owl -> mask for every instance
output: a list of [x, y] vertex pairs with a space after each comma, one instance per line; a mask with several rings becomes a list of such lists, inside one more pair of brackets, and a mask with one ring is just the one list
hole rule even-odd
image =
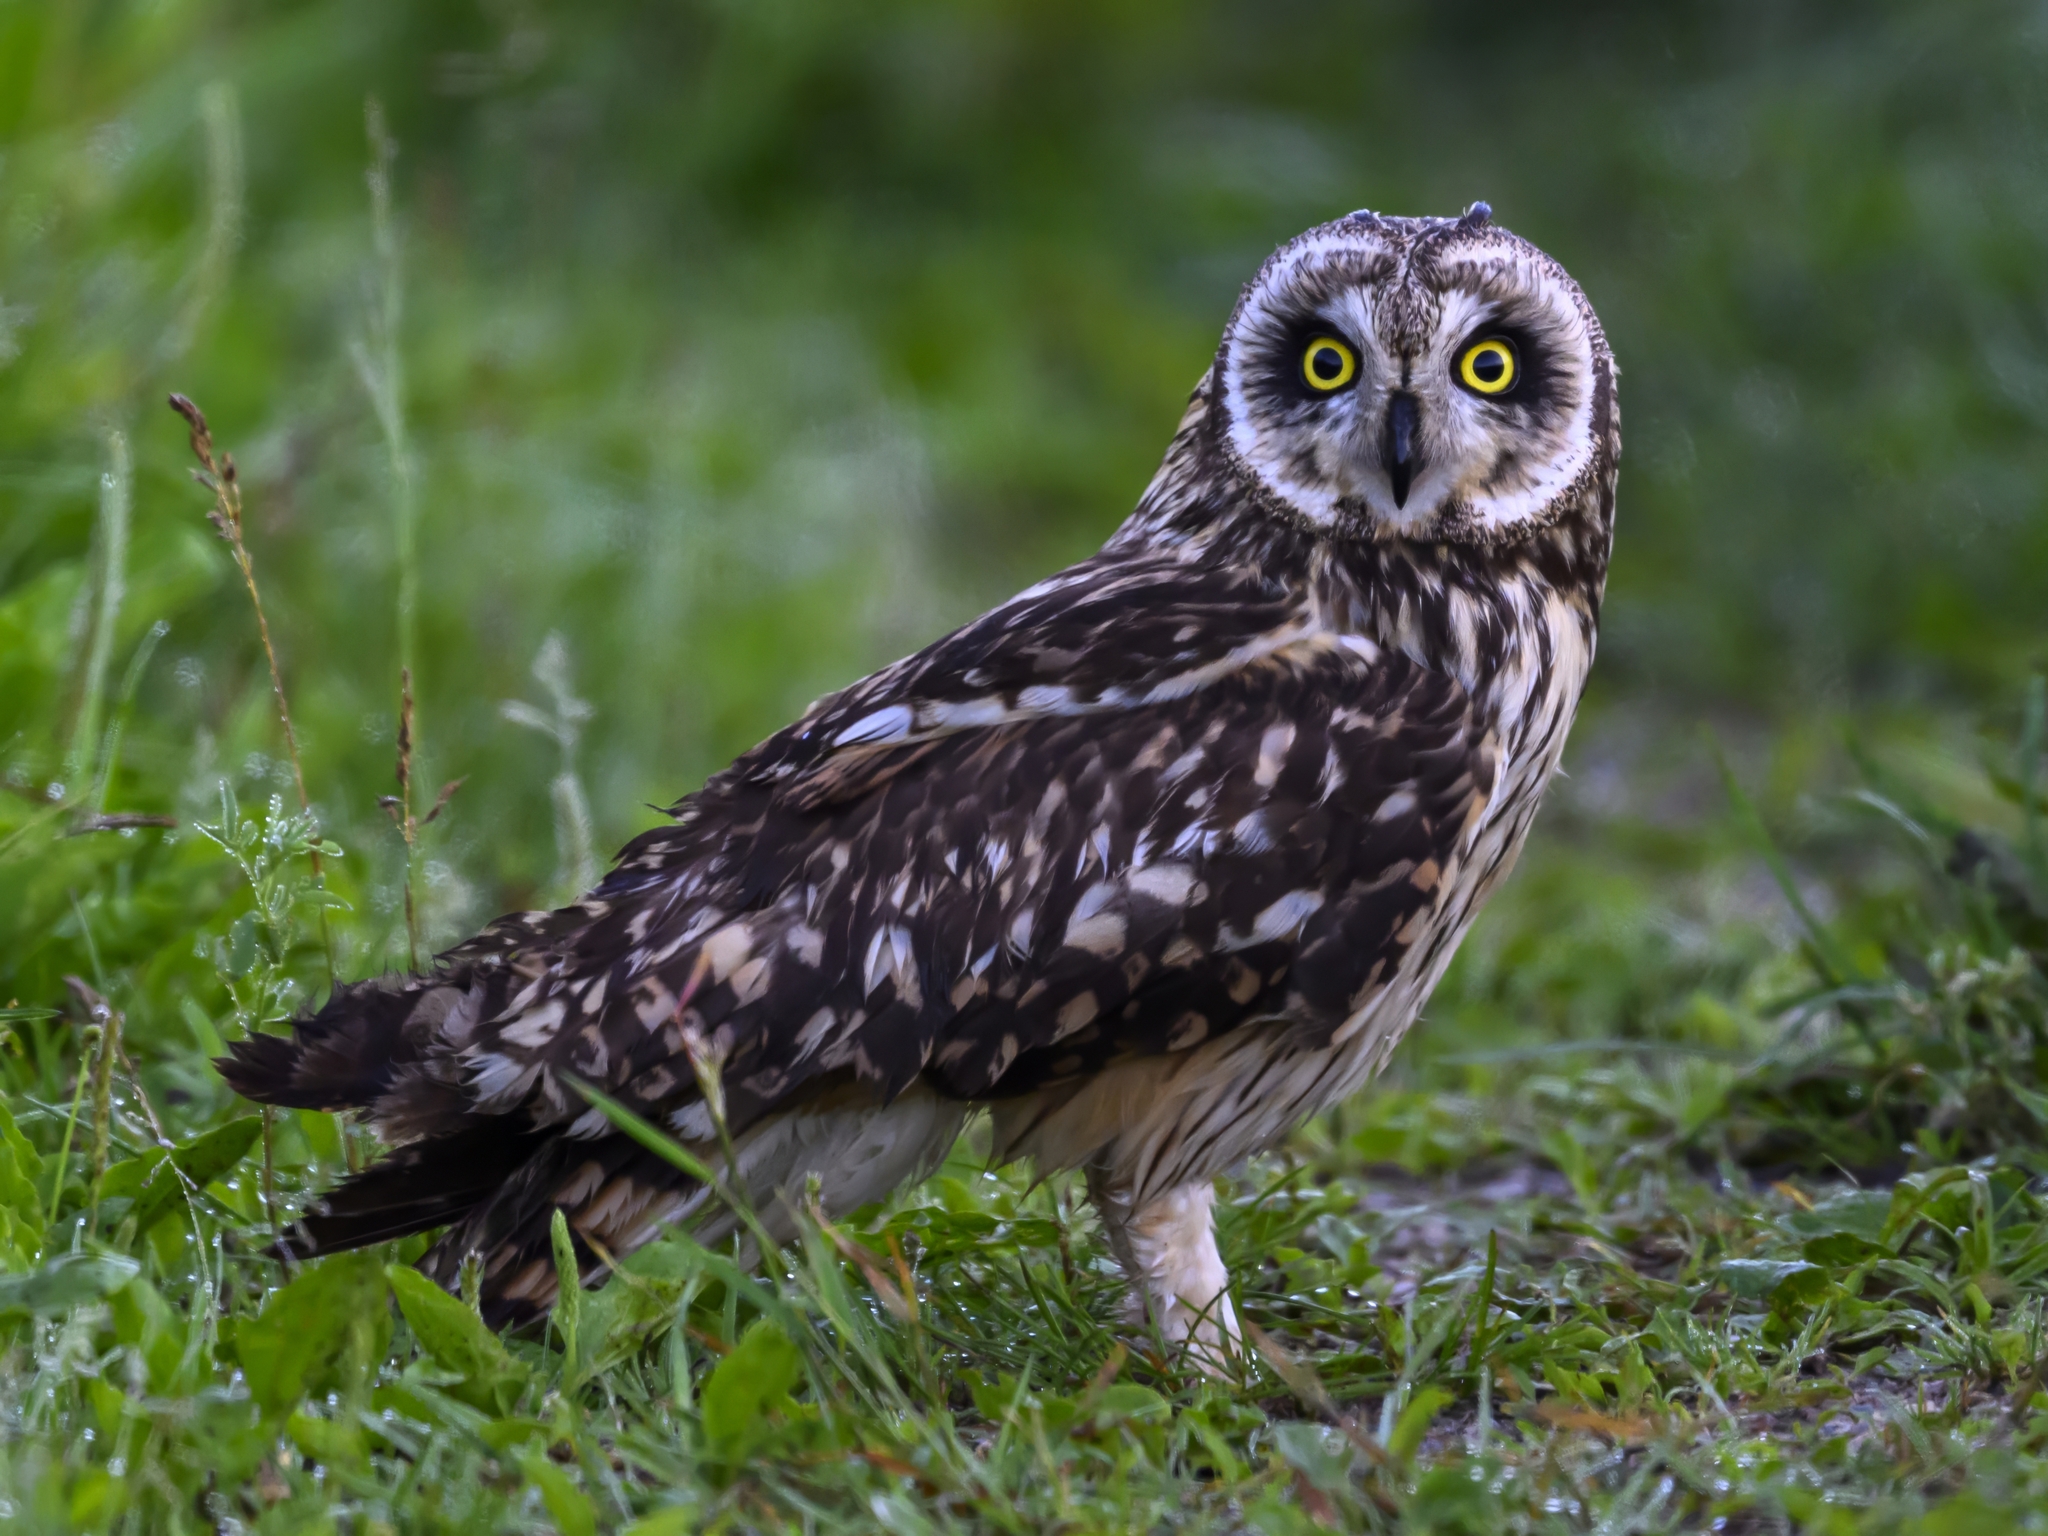
[[474, 1255], [487, 1318], [531, 1320], [554, 1300], [553, 1213], [563, 1212], [586, 1285], [673, 1223], [715, 1243], [736, 1225], [722, 1197], [621, 1131], [580, 1090], [599, 1088], [738, 1181], [778, 1240], [793, 1236], [807, 1189], [830, 1216], [928, 1174], [977, 1111], [988, 1114], [996, 1158], [1080, 1172], [1139, 1308], [1165, 1339], [1213, 1363], [1240, 1335], [1212, 1225], [1213, 1178], [1368, 1081], [1410, 1028], [1479, 909], [1510, 871], [1558, 760], [1594, 655], [1620, 453], [1615, 364], [1593, 308], [1560, 265], [1473, 206], [1456, 219], [1351, 214], [1283, 244], [1244, 289], [1153, 480], [1105, 547], [918, 652], [826, 698], [682, 800], [573, 906], [503, 917], [420, 973], [343, 986], [285, 1036], [252, 1035], [219, 1064], [234, 1089], [263, 1104], [363, 1113], [392, 1150], [314, 1205], [286, 1242], [301, 1257], [444, 1227], [422, 1268], [451, 1288]]

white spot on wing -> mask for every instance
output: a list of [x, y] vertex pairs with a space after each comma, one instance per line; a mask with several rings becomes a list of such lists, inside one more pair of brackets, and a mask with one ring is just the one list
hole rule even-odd
[[1325, 902], [1323, 893], [1305, 889], [1290, 893], [1272, 903], [1255, 917], [1250, 939], [1253, 944], [1297, 936], [1305, 923]]
[[909, 952], [910, 937], [906, 929], [891, 926], [878, 929], [870, 942], [863, 967], [865, 991], [869, 995], [877, 990], [883, 980], [895, 974], [902, 966]]
[[835, 747], [898, 739], [908, 734], [914, 722], [911, 710], [907, 706], [896, 704], [871, 712], [840, 731], [832, 740]]
[[699, 1101], [685, 1105], [668, 1116], [668, 1123], [677, 1136], [687, 1142], [707, 1142], [715, 1136], [715, 1128], [707, 1106]]
[[1232, 838], [1244, 853], [1256, 854], [1268, 851], [1273, 845], [1271, 833], [1261, 813], [1253, 812], [1240, 819], [1232, 828]]
[[928, 707], [929, 720], [933, 726], [951, 729], [960, 729], [1004, 723], [1010, 713], [1000, 696], [993, 695], [968, 701], [940, 703]]
[[1171, 907], [1185, 906], [1194, 885], [1193, 870], [1185, 864], [1169, 863], [1137, 869], [1129, 876], [1128, 885], [1132, 894], [1144, 897]]
[[815, 969], [821, 964], [824, 935], [816, 929], [802, 925], [795, 925], [785, 934], [785, 944], [789, 953], [808, 967]]
[[837, 1021], [836, 1013], [831, 1007], [821, 1007], [809, 1018], [799, 1032], [795, 1042], [796, 1054], [800, 1059], [812, 1053], [829, 1037]]
[[1124, 917], [1116, 911], [1102, 911], [1086, 917], [1077, 916], [1069, 925], [1063, 939], [1064, 944], [1104, 958], [1122, 952], [1127, 928]]
[[1411, 791], [1402, 790], [1388, 796], [1374, 813], [1374, 820], [1380, 822], [1391, 821], [1407, 815], [1414, 811], [1418, 802], [1416, 797]]
[[752, 935], [747, 924], [742, 921], [732, 923], [712, 934], [704, 942], [701, 953], [714, 982], [723, 982], [734, 970], [751, 956], [753, 947]]
[[1284, 765], [1286, 754], [1295, 737], [1295, 726], [1290, 722], [1283, 722], [1268, 727], [1262, 736], [1253, 781], [1262, 789], [1272, 789]]
[[558, 997], [523, 1016], [501, 1033], [501, 1040], [506, 1044], [527, 1049], [536, 1049], [551, 1041], [565, 1017], [564, 1001]]
[[540, 1065], [523, 1063], [517, 1059], [496, 1053], [478, 1053], [471, 1058], [468, 1079], [470, 1091], [481, 1104], [505, 1103], [523, 1097], [538, 1075]]
[[1032, 712], [1055, 713], [1066, 713], [1072, 711], [1073, 697], [1071, 690], [1063, 686], [1049, 685], [1034, 685], [1021, 691], [1018, 697], [1019, 707]]

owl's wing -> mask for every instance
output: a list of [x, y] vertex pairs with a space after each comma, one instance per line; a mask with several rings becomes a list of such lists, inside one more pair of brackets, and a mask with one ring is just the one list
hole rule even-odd
[[563, 911], [507, 918], [449, 956], [441, 1006], [411, 1015], [404, 1067], [380, 1090], [377, 1112], [398, 1135], [438, 1133], [441, 1117], [524, 1110], [544, 1124], [584, 1113], [567, 1075], [671, 1114], [697, 1096], [683, 1044], [692, 1029], [721, 1054], [735, 1126], [782, 1105], [817, 1078], [845, 1072], [891, 1096], [924, 1071], [962, 1097], [1009, 1093], [1134, 1052], [1181, 1049], [1246, 1018], [1284, 1012], [1335, 1026], [1373, 972], [1386, 977], [1491, 786], [1491, 757], [1453, 680], [1314, 627], [1246, 572], [1103, 561], [1065, 573], [916, 656], [826, 701], [676, 807], [677, 823], [639, 837], [592, 896]]
[[1492, 758], [1457, 682], [1313, 623], [1253, 573], [1106, 557], [1063, 574], [930, 648], [825, 701], [676, 807], [676, 823], [636, 838], [606, 881], [574, 907], [506, 918], [447, 956], [436, 976], [342, 990], [288, 1042], [268, 1036], [239, 1048], [229, 1078], [253, 1097], [325, 1108], [367, 1104], [390, 1138], [460, 1145], [478, 1180], [546, 1134], [604, 1138], [610, 1127], [575, 1094], [570, 1078], [604, 1086], [694, 1140], [709, 1134], [688, 1052], [700, 1040], [720, 1057], [733, 1129], [848, 1080], [890, 1097], [922, 1074], [959, 1097], [1002, 1096], [1096, 1070], [1118, 1056], [1178, 1051], [1251, 1018], [1284, 1015], [1331, 1030], [1397, 971], [1492, 788]]

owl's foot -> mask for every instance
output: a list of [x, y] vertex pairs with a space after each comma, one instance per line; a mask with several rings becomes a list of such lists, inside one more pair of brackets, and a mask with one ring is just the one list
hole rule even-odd
[[1207, 1180], [1181, 1185], [1136, 1208], [1091, 1176], [1091, 1193], [1102, 1215], [1114, 1249], [1133, 1286], [1133, 1312], [1156, 1327], [1167, 1344], [1184, 1349], [1198, 1367], [1211, 1376], [1229, 1376], [1231, 1358], [1242, 1352], [1242, 1334], [1228, 1293], [1229, 1277], [1216, 1246], [1213, 1222], [1214, 1190]]

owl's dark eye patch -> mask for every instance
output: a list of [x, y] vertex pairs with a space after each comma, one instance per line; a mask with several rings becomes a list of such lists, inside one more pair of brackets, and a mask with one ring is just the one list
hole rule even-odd
[[1275, 336], [1269, 344], [1261, 347], [1256, 373], [1260, 381], [1260, 392], [1278, 401], [1293, 403], [1309, 401], [1322, 402], [1348, 389], [1360, 376], [1361, 358], [1356, 346], [1322, 320], [1310, 320]]

